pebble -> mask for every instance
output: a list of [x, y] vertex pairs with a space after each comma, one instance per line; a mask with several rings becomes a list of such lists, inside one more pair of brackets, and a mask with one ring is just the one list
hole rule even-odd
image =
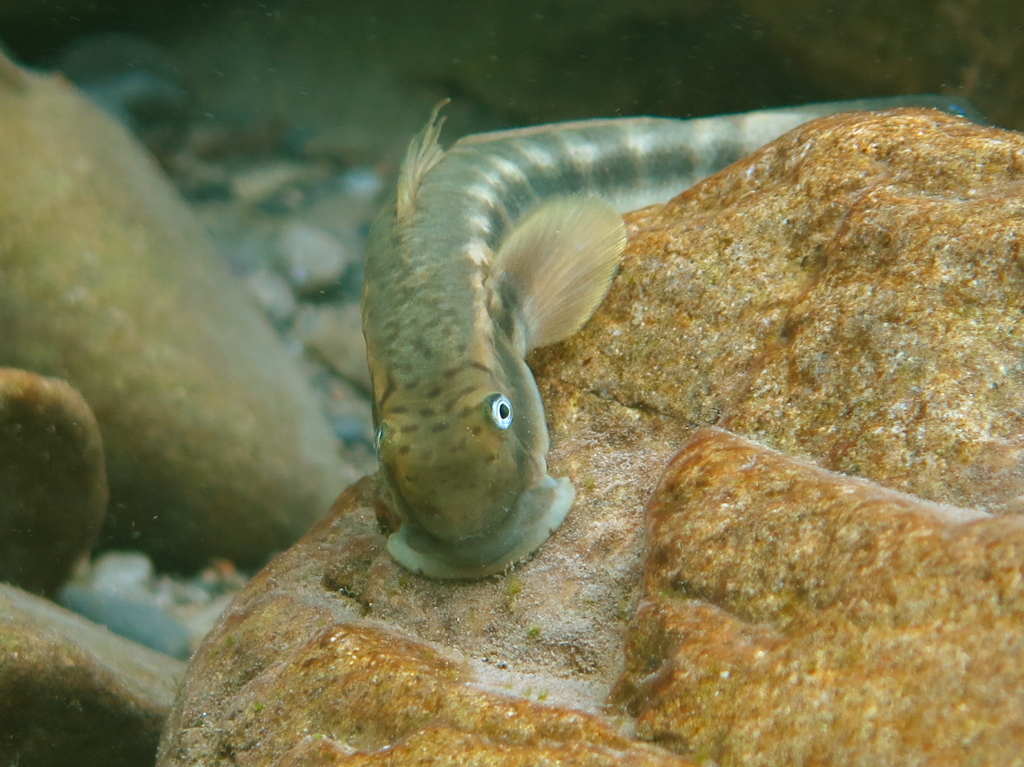
[[310, 354], [322, 360], [343, 378], [367, 393], [371, 387], [366, 358], [365, 342], [362, 334], [360, 308], [355, 302], [338, 306], [303, 306], [296, 316], [294, 327], [296, 333]]
[[239, 200], [253, 204], [265, 204], [290, 190], [299, 191], [299, 187], [305, 187], [327, 176], [324, 169], [319, 166], [291, 161], [273, 160], [256, 163], [249, 167], [240, 169], [234, 173], [231, 183], [232, 192]]
[[192, 202], [200, 202], [216, 199], [220, 200], [229, 198], [231, 190], [231, 178], [224, 164], [208, 161], [189, 151], [184, 150], [165, 156], [164, 166], [181, 193]]
[[227, 562], [216, 562], [196, 575], [187, 577], [156, 573], [151, 559], [143, 551], [106, 551], [93, 561], [80, 566], [74, 577], [57, 595], [57, 601], [64, 607], [108, 628], [115, 633], [150, 648], [179, 659], [186, 659], [212, 626], [221, 612], [248, 579]]
[[361, 415], [339, 415], [331, 418], [331, 422], [334, 434], [338, 439], [347, 444], [372, 444], [372, 427], [369, 421]]
[[345, 248], [338, 239], [325, 230], [303, 223], [292, 223], [284, 228], [278, 240], [278, 249], [284, 271], [295, 290], [301, 296], [315, 296], [336, 287], [339, 283], [351, 260]]
[[93, 566], [91, 579], [93, 588], [98, 591], [129, 598], [138, 598], [143, 595], [148, 595], [154, 576], [154, 567], [149, 557], [142, 552], [128, 551], [111, 551], [105, 553], [97, 559]]
[[77, 561], [89, 552], [97, 537], [107, 509], [108, 491], [103, 448], [99, 427], [86, 400], [66, 382], [18, 369], [0, 367], [0, 580], [40, 594], [53, 594], [71, 573]]
[[375, 200], [384, 189], [384, 181], [380, 173], [372, 168], [356, 167], [348, 170], [341, 175], [339, 184], [342, 191], [346, 194], [361, 200]]
[[264, 267], [258, 269], [247, 276], [245, 280], [246, 287], [255, 298], [272, 323], [280, 327], [285, 325], [291, 321], [297, 311], [297, 302], [290, 286], [284, 278], [273, 270]]
[[326, 411], [336, 437], [347, 445], [362, 445], [366, 447], [372, 446], [372, 407], [368, 398], [345, 381], [333, 377], [323, 383], [326, 389]]
[[69, 584], [61, 589], [56, 600], [60, 605], [108, 629], [118, 635], [149, 648], [181, 660], [187, 659], [191, 655], [192, 644], [189, 630], [184, 626], [153, 605], [120, 596], [115, 593], [89, 589]]

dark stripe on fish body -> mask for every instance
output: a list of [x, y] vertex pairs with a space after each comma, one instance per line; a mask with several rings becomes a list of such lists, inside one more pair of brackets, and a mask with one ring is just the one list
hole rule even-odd
[[[672, 189], [676, 194], [706, 176], [728, 166], [776, 136], [816, 116], [857, 109], [877, 109], [914, 103], [948, 109], [957, 107], [954, 100], [941, 97], [898, 97], [890, 99], [815, 104], [789, 109], [769, 109], [738, 115], [682, 120], [663, 118], [627, 118], [586, 121], [466, 137], [454, 145], [440, 166], [427, 177], [427, 186], [455, 168], [464, 188], [478, 186], [492, 192], [489, 204], [470, 197], [471, 213], [481, 214], [488, 222], [487, 232], [477, 231], [494, 248], [515, 221], [540, 200], [558, 195], [592, 194], [623, 202], [622, 210], [668, 199], [661, 190]], [[651, 197], [626, 193], [648, 189]]]

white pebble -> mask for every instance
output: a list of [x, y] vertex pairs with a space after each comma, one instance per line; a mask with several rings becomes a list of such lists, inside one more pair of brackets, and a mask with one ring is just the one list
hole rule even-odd
[[380, 194], [384, 186], [384, 181], [379, 174], [373, 168], [354, 168], [345, 172], [341, 177], [342, 187], [345, 193], [362, 200], [373, 200]]
[[112, 551], [104, 554], [94, 563], [92, 573], [92, 587], [95, 591], [113, 594], [126, 598], [137, 597], [147, 593], [154, 572], [153, 565], [148, 556], [140, 552], [124, 551]]
[[331, 234], [321, 229], [302, 223], [295, 223], [287, 226], [281, 234], [278, 245], [286, 275], [298, 294], [308, 296], [313, 295], [337, 285], [348, 266], [350, 259], [344, 246]]
[[284, 324], [295, 315], [297, 303], [289, 285], [280, 275], [267, 268], [261, 268], [247, 276], [245, 282], [249, 291], [256, 299], [273, 323]]

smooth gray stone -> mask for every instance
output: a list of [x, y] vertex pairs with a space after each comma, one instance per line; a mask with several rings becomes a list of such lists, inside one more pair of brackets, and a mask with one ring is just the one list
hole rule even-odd
[[181, 660], [185, 660], [191, 655], [190, 638], [187, 629], [174, 619], [153, 605], [124, 598], [115, 594], [96, 591], [69, 584], [60, 590], [57, 601], [63, 606], [109, 629], [114, 633], [157, 651]]

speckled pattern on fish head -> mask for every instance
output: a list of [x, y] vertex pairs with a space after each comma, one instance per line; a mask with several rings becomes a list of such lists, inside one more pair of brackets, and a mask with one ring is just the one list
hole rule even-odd
[[440, 380], [415, 381], [387, 390], [378, 405], [377, 449], [384, 478], [401, 519], [414, 521], [441, 542], [490, 537], [501, 527], [527, 489], [540, 483], [545, 475], [543, 458], [549, 442], [540, 400], [528, 367], [510, 351], [508, 339], [495, 339], [493, 351], [485, 358], [443, 371]]

